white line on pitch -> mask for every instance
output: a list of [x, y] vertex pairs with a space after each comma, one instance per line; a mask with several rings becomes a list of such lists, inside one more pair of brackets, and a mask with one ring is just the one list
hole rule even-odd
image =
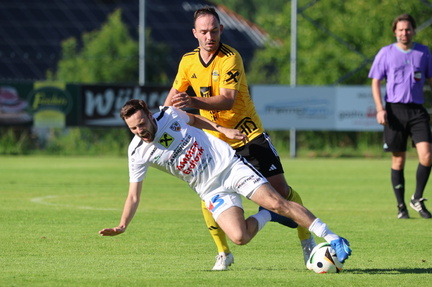
[[112, 208], [100, 208], [88, 206], [79, 206], [64, 204], [47, 202], [46, 200], [56, 198], [58, 198], [62, 196], [54, 195], [49, 195], [47, 196], [32, 198], [31, 201], [37, 203], [45, 205], [56, 206], [69, 207], [81, 209], [94, 210], [118, 210], [120, 209]]

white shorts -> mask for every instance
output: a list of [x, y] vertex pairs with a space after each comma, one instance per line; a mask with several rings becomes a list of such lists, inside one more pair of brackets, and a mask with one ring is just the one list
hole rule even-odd
[[243, 209], [241, 195], [249, 199], [250, 199], [253, 194], [262, 184], [267, 183], [267, 181], [254, 167], [241, 157], [235, 157], [230, 168], [226, 170], [219, 175], [220, 180], [213, 182], [202, 199], [204, 200], [207, 208], [212, 214], [216, 221], [219, 215], [226, 210], [234, 206], [239, 207]]

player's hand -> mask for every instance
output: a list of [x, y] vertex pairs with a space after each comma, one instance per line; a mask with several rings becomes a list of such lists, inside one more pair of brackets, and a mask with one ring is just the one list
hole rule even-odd
[[121, 227], [116, 227], [114, 228], [108, 228], [102, 229], [102, 230], [98, 232], [101, 236], [115, 236], [121, 234], [125, 232], [125, 228]]
[[175, 94], [172, 98], [171, 101], [174, 107], [181, 109], [189, 107], [191, 107], [191, 97], [186, 93], [177, 93], [179, 94]]
[[246, 144], [249, 140], [247, 136], [240, 131], [236, 129], [227, 129], [224, 133], [228, 138], [233, 139], [241, 140]]

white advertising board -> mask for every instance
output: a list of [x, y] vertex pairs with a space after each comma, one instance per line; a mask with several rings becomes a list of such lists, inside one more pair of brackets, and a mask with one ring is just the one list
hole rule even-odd
[[291, 129], [306, 130], [328, 130], [351, 131], [382, 131], [382, 126], [378, 125], [375, 118], [375, 105], [371, 93], [371, 87], [365, 86], [306, 87], [308, 86], [297, 87], [266, 85], [253, 85], [251, 88], [251, 94], [256, 107], [265, 128], [271, 130], [287, 130]]

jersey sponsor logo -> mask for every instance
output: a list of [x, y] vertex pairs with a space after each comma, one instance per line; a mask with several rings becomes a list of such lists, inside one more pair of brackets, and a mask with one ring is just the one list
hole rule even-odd
[[216, 82], [217, 81], [219, 80], [219, 72], [216, 70], [215, 69], [212, 73], [212, 80]]
[[238, 129], [243, 133], [247, 135], [251, 134], [253, 131], [257, 130], [257, 126], [254, 122], [250, 117], [244, 117], [235, 127], [235, 129]]
[[230, 84], [234, 82], [237, 83], [239, 80], [240, 72], [237, 70], [234, 70], [227, 72], [225, 82], [226, 84]]
[[209, 97], [213, 96], [211, 94], [211, 88], [209, 87], [200, 87], [200, 93], [201, 97]]
[[[200, 96], [203, 97], [207, 98], [212, 96], [211, 91], [211, 87], [200, 87]], [[210, 111], [209, 112], [211, 116], [210, 120], [215, 121], [217, 121], [218, 117], [218, 115], [219, 111], [212, 111], [214, 110]]]
[[184, 157], [177, 166], [177, 169], [181, 171], [185, 174], [189, 174], [197, 167], [200, 160], [204, 152], [204, 148], [199, 146], [199, 145], [195, 140], [194, 142], [190, 148], [186, 153]]
[[262, 180], [262, 178], [258, 177], [255, 175], [250, 175], [250, 176], [243, 180], [239, 183], [237, 185], [237, 189], [240, 189], [245, 185], [251, 181], [252, 181], [252, 184], [255, 184]]
[[181, 128], [179, 123], [178, 122], [174, 122], [170, 127], [171, 130], [175, 132], [181, 131], [180, 130]]
[[166, 133], [165, 132], [159, 140], [158, 143], [165, 147], [166, 148], [167, 148], [171, 145], [174, 140], [174, 138], [168, 134]]
[[187, 135], [175, 149], [169, 160], [169, 164], [172, 165], [175, 160], [182, 152], [185, 148], [190, 142], [192, 138], [191, 135]]
[[[219, 196], [221, 195], [218, 194], [211, 198], [210, 202], [209, 203], [208, 210], [213, 213], [214, 213], [215, 210], [224, 204], [224, 199]], [[210, 231], [210, 228], [209, 229]]]

